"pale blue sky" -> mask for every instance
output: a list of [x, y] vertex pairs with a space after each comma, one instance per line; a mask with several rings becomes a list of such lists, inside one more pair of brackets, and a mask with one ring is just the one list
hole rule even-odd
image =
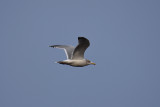
[[[160, 41], [160, 1], [156, 0], [1, 0], [0, 3], [0, 53], [0, 107], [160, 107]], [[64, 52], [61, 50], [50, 48], [49, 45], [66, 44], [77, 46], [77, 36], [83, 36], [89, 39], [91, 43], [84, 56], [97, 64], [97, 65], [80, 68], [62, 65], [54, 63], [54, 62], [66, 59]]]

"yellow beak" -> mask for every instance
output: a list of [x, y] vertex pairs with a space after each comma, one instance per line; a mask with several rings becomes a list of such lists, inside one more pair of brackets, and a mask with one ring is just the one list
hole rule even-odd
[[95, 63], [91, 62], [90, 64], [97, 65]]

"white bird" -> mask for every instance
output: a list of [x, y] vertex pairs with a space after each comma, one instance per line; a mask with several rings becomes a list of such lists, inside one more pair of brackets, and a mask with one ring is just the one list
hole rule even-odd
[[90, 44], [89, 40], [83, 37], [78, 37], [79, 44], [76, 46], [76, 48], [72, 46], [64, 45], [52, 45], [49, 47], [64, 49], [65, 52], [67, 57], [67, 60], [59, 61], [56, 63], [63, 64], [64, 64], [76, 67], [81, 67], [89, 65], [93, 64], [91, 65], [96, 65], [95, 63], [91, 62], [91, 61], [84, 58], [84, 54], [86, 49], [88, 48]]

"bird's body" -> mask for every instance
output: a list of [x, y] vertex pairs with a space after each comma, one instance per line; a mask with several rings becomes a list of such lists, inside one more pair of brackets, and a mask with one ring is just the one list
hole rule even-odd
[[96, 64], [84, 58], [84, 53], [85, 51], [89, 46], [90, 45], [89, 40], [83, 37], [78, 37], [79, 44], [78, 44], [75, 49], [73, 46], [63, 45], [53, 45], [49, 47], [64, 49], [67, 57], [67, 60], [59, 61], [56, 63], [63, 64], [64, 64], [76, 67], [81, 67], [86, 66], [91, 64], [95, 65]]
[[89, 60], [84, 59], [82, 60], [67, 60], [59, 61], [56, 63], [63, 64], [64, 64], [77, 67], [81, 67], [89, 65], [87, 62]]

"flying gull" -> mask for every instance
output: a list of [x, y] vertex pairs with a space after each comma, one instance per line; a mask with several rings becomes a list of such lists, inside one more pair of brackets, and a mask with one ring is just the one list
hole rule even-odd
[[67, 57], [67, 60], [59, 61], [56, 63], [63, 64], [64, 64], [76, 67], [81, 67], [89, 65], [93, 64], [91, 65], [96, 65], [95, 63], [91, 62], [91, 61], [84, 58], [84, 54], [86, 49], [88, 48], [90, 44], [89, 40], [84, 37], [78, 37], [78, 40], [79, 44], [75, 47], [67, 45], [52, 45], [49, 47], [64, 49], [65, 52]]

